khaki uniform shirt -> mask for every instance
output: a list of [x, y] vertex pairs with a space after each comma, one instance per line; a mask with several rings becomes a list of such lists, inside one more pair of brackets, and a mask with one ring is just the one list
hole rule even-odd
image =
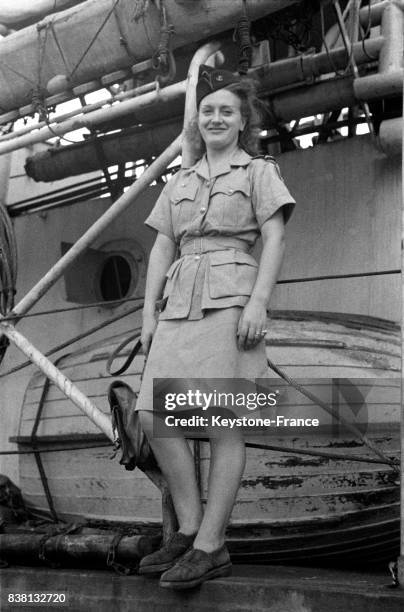
[[253, 158], [241, 149], [237, 149], [231, 158], [225, 160], [214, 176], [210, 176], [206, 156], [189, 169], [182, 169], [167, 183], [145, 223], [170, 238], [178, 245], [181, 255], [168, 270], [164, 296], [168, 302], [159, 319], [202, 319], [205, 309], [244, 306], [248, 301], [256, 280], [258, 264], [249, 253], [260, 234], [260, 227], [282, 206], [286, 222], [290, 218], [295, 202], [283, 181], [276, 163], [273, 159]]

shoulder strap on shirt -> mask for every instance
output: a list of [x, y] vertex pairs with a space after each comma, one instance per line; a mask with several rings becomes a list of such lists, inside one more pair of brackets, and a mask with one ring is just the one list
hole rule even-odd
[[253, 157], [252, 156], [252, 160], [257, 159], [263, 159], [266, 161], [270, 162], [275, 168], [278, 175], [280, 179], [284, 182], [279, 166], [276, 160], [273, 156], [266, 154], [260, 154]]
[[266, 154], [260, 154], [252, 157], [252, 159], [264, 159], [267, 161], [269, 161], [275, 164], [277, 163], [275, 158], [273, 156]]

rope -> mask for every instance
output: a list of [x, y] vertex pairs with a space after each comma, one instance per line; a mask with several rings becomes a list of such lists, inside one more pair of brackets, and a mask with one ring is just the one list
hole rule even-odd
[[10, 66], [3, 60], [0, 62], [0, 66], [2, 66], [6, 68], [11, 72], [20, 77], [31, 84], [35, 85], [35, 81], [32, 79], [28, 77], [14, 68]]
[[[320, 13], [321, 35], [321, 39], [329, 61], [331, 67], [336, 76], [342, 77], [346, 76], [346, 75], [349, 70], [351, 60], [350, 56], [348, 59], [347, 64], [344, 70], [340, 71], [337, 69], [330, 53], [330, 50], [327, 43], [325, 35], [325, 23], [323, 3], [320, 3]], [[352, 53], [352, 47], [351, 50]]]
[[[106, 327], [120, 319], [139, 310], [143, 307], [143, 302], [133, 308], [110, 319], [97, 325], [89, 330], [72, 338], [57, 346], [45, 353], [46, 357], [50, 356], [55, 353], [88, 336]], [[1, 378], [21, 370], [33, 364], [28, 360], [21, 364], [10, 369], [0, 375]]]
[[4, 321], [14, 321], [17, 316], [20, 319], [25, 318], [29, 318], [46, 315], [53, 314], [58, 314], [67, 312], [76, 311], [82, 310], [90, 308], [106, 306], [113, 306], [111, 305], [119, 306], [125, 303], [139, 300], [143, 299], [143, 296], [141, 297], [123, 298], [115, 300], [111, 300], [95, 302], [88, 304], [78, 306], [68, 307], [63, 308], [40, 311], [32, 313], [25, 313], [21, 315], [10, 315], [1, 319]]
[[[111, 447], [112, 442], [107, 444], [105, 442], [100, 444], [94, 444], [90, 446], [74, 446], [70, 447], [45, 449], [41, 449], [41, 454], [51, 452], [61, 452], [70, 451], [85, 450], [95, 448], [102, 448]], [[38, 451], [33, 450], [5, 451], [0, 451], [0, 455], [21, 455], [34, 454]]]
[[[342, 454], [340, 453], [331, 453], [324, 451], [312, 450], [296, 448], [285, 445], [286, 446], [276, 445], [272, 445], [257, 443], [245, 442], [245, 447], [260, 450], [267, 450], [279, 452], [284, 452], [293, 454], [320, 457], [333, 460], [338, 460], [360, 462], [376, 464], [387, 464], [391, 468], [391, 461], [388, 457], [386, 460], [378, 459], [374, 459], [364, 456]], [[204, 442], [210, 442], [209, 438], [193, 437], [186, 437], [189, 440]]]
[[[50, 378], [45, 378], [45, 379], [37, 409], [33, 426], [30, 437], [30, 444], [34, 451], [34, 455], [37, 465], [42, 485], [47, 501], [51, 515], [55, 523], [59, 520], [53, 501], [53, 498], [50, 489], [44, 466], [42, 461], [40, 448], [38, 450], [37, 439], [37, 433], [41, 420], [43, 409], [51, 384]], [[56, 367], [62, 358], [61, 356], [54, 362]]]
[[[247, 448], [289, 453], [294, 454], [321, 457], [333, 460], [338, 460], [378, 464], [382, 464], [391, 466], [391, 460], [374, 459], [369, 457], [356, 455], [350, 456], [346, 454], [336, 453], [331, 453], [324, 451], [294, 448], [289, 446], [273, 445], [245, 442]], [[88, 446], [76, 446], [41, 449], [41, 454], [46, 453], [86, 450], [90, 450], [94, 448], [111, 448], [111, 443], [95, 443]], [[16, 451], [0, 451], [0, 455], [23, 455], [34, 454], [36, 450], [20, 450]], [[190, 440], [202, 442], [209, 442], [209, 438], [191, 437], [186, 438]]]
[[243, 0], [243, 12], [242, 16], [238, 22], [233, 35], [233, 40], [238, 44], [238, 71], [240, 75], [246, 75], [251, 65], [252, 55], [252, 45], [250, 35], [250, 24], [247, 13], [246, 0]]
[[156, 79], [159, 85], [167, 84], [170, 81], [174, 79], [176, 72], [176, 67], [173, 55], [170, 46], [171, 35], [174, 33], [174, 26], [168, 22], [167, 13], [163, 0], [160, 0], [160, 40], [157, 48], [152, 57], [152, 67], [159, 72], [157, 79]]
[[114, 536], [110, 544], [107, 555], [106, 563], [107, 567], [111, 567], [114, 571], [120, 575], [128, 575], [136, 573], [138, 568], [138, 562], [133, 566], [124, 565], [116, 561], [116, 557], [118, 552], [119, 545], [122, 539], [132, 533], [132, 530], [124, 530]]
[[115, 0], [115, 2], [105, 18], [97, 30], [81, 57], [72, 70], [69, 76], [71, 79], [91, 49], [93, 45], [96, 41], [100, 33], [105, 26], [108, 21], [113, 13], [120, 0]]
[[149, 5], [149, 0], [134, 0], [134, 6], [132, 20], [136, 22], [140, 20], [146, 13], [148, 9]]
[[333, 408], [321, 400], [316, 396], [286, 374], [281, 370], [269, 359], [266, 360], [271, 369], [291, 386], [297, 390], [306, 397], [318, 405], [335, 418], [342, 424], [352, 433], [356, 436], [385, 463], [389, 464], [395, 472], [399, 472], [399, 467], [396, 461], [389, 458], [382, 452], [354, 425], [348, 421]]

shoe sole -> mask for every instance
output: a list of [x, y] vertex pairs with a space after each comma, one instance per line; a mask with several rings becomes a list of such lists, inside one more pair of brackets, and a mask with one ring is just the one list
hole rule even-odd
[[175, 561], [165, 563], [165, 564], [154, 565], [150, 565], [143, 568], [139, 567], [138, 573], [139, 575], [143, 575], [154, 576], [162, 573], [167, 570], [172, 568], [176, 563], [178, 559], [173, 560]]
[[159, 585], [164, 588], [171, 588], [177, 590], [183, 590], [193, 588], [203, 583], [204, 581], [220, 577], [225, 577], [231, 575], [232, 569], [232, 563], [228, 563], [221, 566], [212, 569], [207, 572], [198, 578], [186, 581], [164, 581], [160, 580]]

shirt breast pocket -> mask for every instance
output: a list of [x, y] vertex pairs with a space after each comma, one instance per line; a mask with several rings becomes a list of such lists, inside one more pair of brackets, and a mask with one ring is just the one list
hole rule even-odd
[[233, 227], [237, 226], [242, 227], [246, 224], [251, 216], [251, 191], [249, 182], [247, 178], [237, 179], [233, 180], [229, 179], [225, 182], [218, 182], [213, 188], [211, 194], [211, 201], [210, 208], [212, 220], [216, 221], [221, 227]]
[[198, 189], [198, 185], [194, 183], [189, 183], [187, 184], [181, 184], [176, 188], [171, 197], [173, 222], [175, 227], [186, 225], [193, 220], [196, 214], [196, 210], [197, 208], [195, 202]]
[[258, 264], [251, 255], [238, 251], [229, 250], [227, 251], [219, 251], [210, 253], [209, 282], [209, 294], [212, 299], [236, 296], [250, 296], [254, 287], [258, 271]]

